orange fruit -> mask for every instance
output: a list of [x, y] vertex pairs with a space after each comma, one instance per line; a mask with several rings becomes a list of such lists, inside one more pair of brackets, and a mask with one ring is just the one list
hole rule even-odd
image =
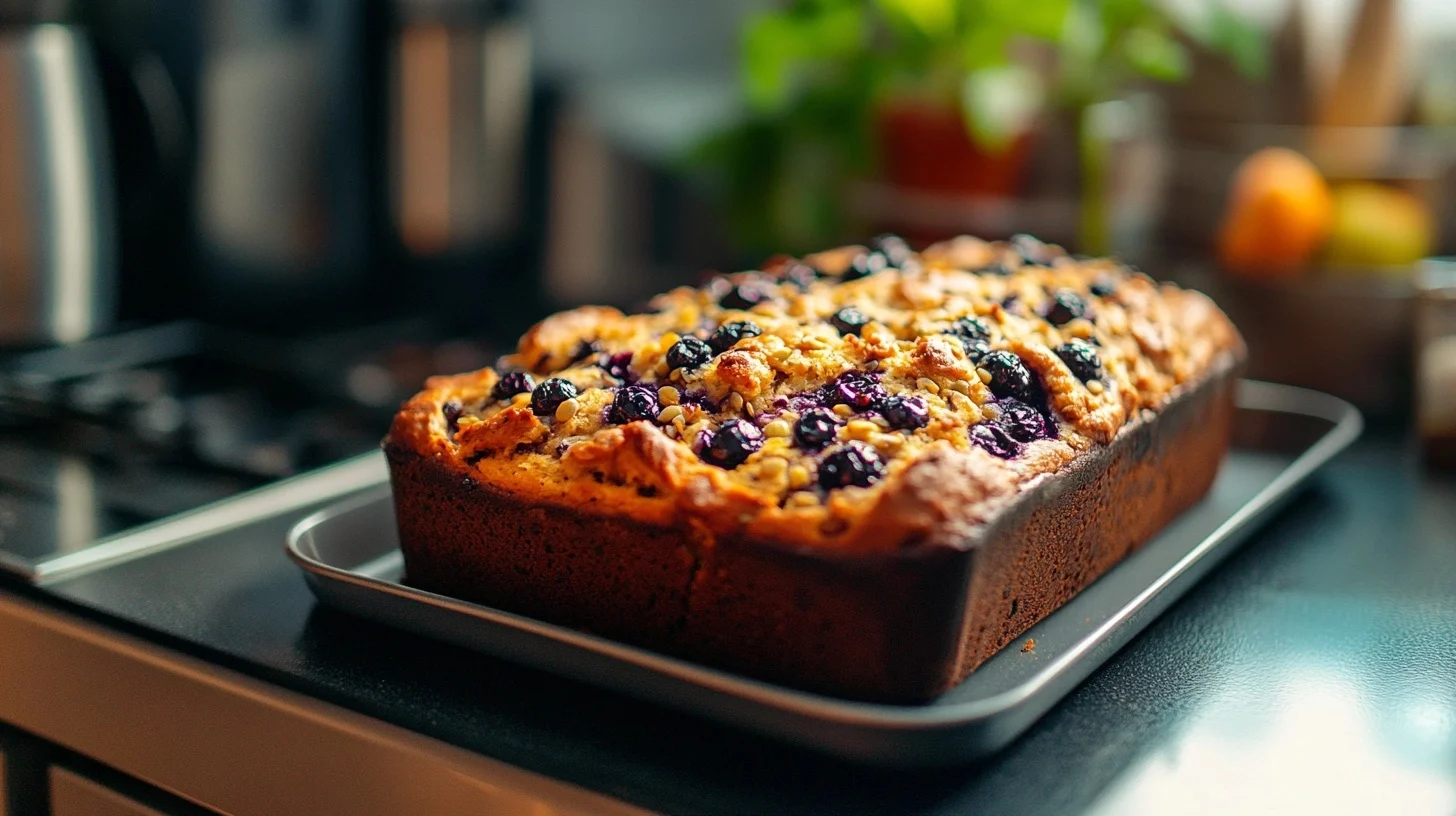
[[1330, 232], [1333, 216], [1332, 196], [1326, 181], [1308, 159], [1296, 152], [1282, 148], [1265, 148], [1248, 157], [1240, 166], [1233, 181], [1218, 238], [1219, 258], [1224, 267], [1234, 273], [1250, 276], [1290, 276], [1303, 270], [1322, 247]]

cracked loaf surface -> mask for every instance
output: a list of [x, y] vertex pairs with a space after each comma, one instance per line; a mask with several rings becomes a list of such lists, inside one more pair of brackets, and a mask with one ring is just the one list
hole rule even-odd
[[440, 462], [492, 489], [538, 506], [571, 508], [666, 527], [688, 522], [701, 538], [735, 537], [842, 554], [887, 553], [924, 544], [958, 545], [1021, 494], [1114, 438], [1139, 418], [1151, 420], [1170, 399], [1243, 351], [1241, 341], [1226, 317], [1203, 295], [1156, 282], [1112, 260], [1075, 258], [1025, 235], [995, 243], [964, 237], [914, 252], [896, 237], [884, 236], [868, 247], [844, 247], [799, 259], [775, 258], [761, 270], [721, 276], [700, 288], [680, 288], [656, 298], [644, 315], [591, 306], [554, 315], [534, 327], [496, 368], [432, 379], [398, 414], [387, 443], [394, 451]]
[[591, 307], [558, 314], [535, 326], [495, 369], [435, 379], [401, 410], [386, 441], [406, 581], [423, 588], [821, 693], [879, 701], [919, 701], [942, 693], [1125, 557], [1206, 492], [1229, 444], [1242, 342], [1222, 314], [1203, 296], [1156, 283], [1112, 261], [1076, 259], [1028, 237], [995, 244], [964, 237], [914, 253], [900, 240], [883, 236], [872, 244], [766, 263], [765, 267], [661, 295], [644, 315]]

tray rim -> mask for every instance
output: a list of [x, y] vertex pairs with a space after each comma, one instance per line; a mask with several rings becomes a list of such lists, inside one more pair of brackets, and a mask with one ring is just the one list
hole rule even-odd
[[89, 542], [82, 549], [28, 559], [0, 551], [0, 576], [41, 587], [190, 543], [266, 518], [284, 515], [350, 496], [388, 482], [388, 466], [381, 451], [372, 451], [349, 457], [269, 484], [254, 487], [208, 503], [112, 533]]
[[[715, 693], [804, 718], [832, 721], [837, 725], [906, 732], [946, 729], [970, 724], [1013, 710], [1035, 697], [1134, 616], [1245, 523], [1259, 515], [1356, 439], [1365, 427], [1360, 412], [1348, 402], [1322, 392], [1279, 384], [1241, 379], [1237, 399], [1238, 408], [1308, 416], [1330, 422], [1331, 429], [1298, 455], [1268, 484], [1128, 602], [1015, 687], [978, 699], [946, 704], [887, 704], [838, 698], [755, 679], [554, 624], [357, 573], [319, 560], [306, 552], [308, 533], [324, 522], [390, 496], [388, 485], [379, 486], [311, 513], [293, 525], [286, 539], [285, 553], [303, 571], [320, 603], [333, 606], [315, 587], [314, 581], [329, 580], [419, 603], [556, 642]], [[622, 692], [614, 683], [581, 681]]]

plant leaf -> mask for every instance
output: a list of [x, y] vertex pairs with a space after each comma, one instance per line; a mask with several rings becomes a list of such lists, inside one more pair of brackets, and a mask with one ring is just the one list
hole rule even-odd
[[1227, 57], [1239, 71], [1251, 78], [1262, 79], [1267, 75], [1270, 57], [1268, 35], [1253, 22], [1232, 11], [1221, 2], [1210, 4], [1202, 9], [1203, 13], [1194, 15], [1179, 15], [1178, 20], [1181, 30], [1203, 47]]
[[[1055, 42], [1062, 36], [1074, 0], [982, 0], [982, 7], [986, 18], [1012, 30], [1016, 33]], [[985, 24], [978, 20], [976, 24]]]
[[861, 50], [865, 29], [864, 12], [856, 5], [825, 5], [812, 14], [792, 8], [787, 11], [765, 13], [751, 19], [744, 28], [742, 48], [743, 87], [747, 101], [752, 111], [767, 112], [783, 109], [795, 91], [795, 82], [807, 63], [842, 58]]
[[1011, 34], [1008, 29], [988, 21], [987, 24], [972, 27], [962, 39], [963, 65], [969, 70], [975, 70], [1003, 66], [1009, 62], [1007, 50]]
[[864, 10], [858, 4], [841, 4], [825, 10], [815, 16], [799, 20], [794, 34], [799, 38], [799, 53], [808, 57], [820, 58], [839, 57], [855, 53], [862, 46], [866, 20]]
[[962, 87], [962, 110], [972, 136], [984, 147], [999, 152], [1007, 148], [1014, 139], [1029, 130], [1041, 109], [1045, 94], [1040, 78], [1032, 71], [1016, 64], [973, 71], [967, 74]]
[[742, 37], [742, 66], [744, 91], [747, 103], [753, 110], [764, 111], [779, 109], [786, 102], [789, 90], [789, 68], [797, 48], [793, 23], [781, 13], [767, 13], [750, 20], [745, 26]]
[[1190, 69], [1190, 59], [1185, 47], [1161, 31], [1144, 26], [1132, 29], [1125, 36], [1122, 47], [1129, 64], [1134, 70], [1152, 79], [1163, 82], [1181, 82], [1188, 76]]
[[1069, 11], [1066, 25], [1061, 34], [1060, 47], [1063, 60], [1071, 60], [1077, 68], [1091, 67], [1097, 60], [1106, 45], [1108, 34], [1108, 28], [1095, 10], [1084, 3], [1075, 3]]
[[1268, 75], [1269, 65], [1268, 40], [1264, 33], [1249, 21], [1226, 8], [1220, 4], [1213, 9], [1210, 24], [1210, 46], [1226, 54], [1239, 70], [1248, 76], [1261, 79]]
[[940, 40], [951, 34], [955, 29], [957, 13], [956, 0], [877, 0], [877, 4], [886, 15], [893, 20], [907, 22], [929, 39]]
[[1061, 102], [1075, 109], [1090, 103], [1100, 95], [1103, 76], [1107, 73], [1104, 58], [1109, 39], [1109, 33], [1097, 9], [1084, 2], [1075, 2], [1069, 10], [1068, 19], [1059, 44], [1058, 89]]
[[1117, 31], [1149, 23], [1161, 18], [1163, 14], [1154, 0], [1091, 0], [1091, 4], [1099, 7], [1102, 24], [1108, 31]]

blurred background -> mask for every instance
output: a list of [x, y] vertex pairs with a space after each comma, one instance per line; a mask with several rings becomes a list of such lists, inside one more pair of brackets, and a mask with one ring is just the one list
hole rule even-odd
[[1345, 395], [1376, 416], [1456, 438], [1456, 274], [1435, 256], [1456, 251], [1456, 3], [1438, 0], [586, 0], [0, 0], [0, 547], [73, 548], [117, 530], [375, 447], [395, 406], [430, 374], [486, 366], [535, 318], [584, 301], [630, 305], [702, 274], [896, 231], [917, 245], [964, 232], [994, 239], [1029, 232], [1082, 254], [1114, 253], [1154, 275], [1209, 291], [1250, 339], [1252, 375]]

